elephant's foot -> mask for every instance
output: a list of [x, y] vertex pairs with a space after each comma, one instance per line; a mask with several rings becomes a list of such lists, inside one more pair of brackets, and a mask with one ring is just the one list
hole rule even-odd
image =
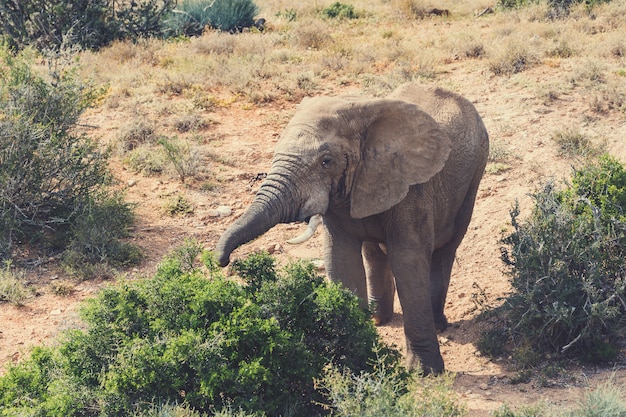
[[409, 350], [408, 349], [406, 356], [406, 361], [408, 369], [422, 369], [423, 376], [434, 375], [438, 375], [444, 372], [444, 364], [443, 359], [440, 354], [434, 355], [429, 355], [429, 357], [420, 357], [416, 354]]
[[442, 332], [446, 330], [449, 324], [444, 314], [442, 313], [440, 314], [436, 314], [434, 318], [435, 327], [437, 331]]
[[393, 317], [393, 301], [391, 304], [387, 303], [373, 301], [369, 304], [373, 306], [373, 318], [375, 326], [380, 326], [389, 323]]
[[374, 313], [373, 317], [374, 323], [377, 327], [378, 326], [384, 325], [390, 322], [393, 316], [393, 311], [390, 312], [392, 313], [383, 314], [377, 313], [379, 312]]

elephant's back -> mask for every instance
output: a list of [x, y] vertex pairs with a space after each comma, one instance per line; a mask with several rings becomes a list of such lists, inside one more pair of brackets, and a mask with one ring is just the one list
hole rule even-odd
[[484, 168], [488, 154], [489, 143], [488, 134], [481, 118], [473, 104], [468, 100], [457, 94], [439, 87], [427, 86], [414, 83], [406, 83], [397, 88], [389, 97], [406, 101], [414, 104], [434, 118], [447, 133], [452, 143], [452, 150], [446, 165], [449, 169], [451, 165], [467, 175], [467, 169], [474, 167], [478, 169]]

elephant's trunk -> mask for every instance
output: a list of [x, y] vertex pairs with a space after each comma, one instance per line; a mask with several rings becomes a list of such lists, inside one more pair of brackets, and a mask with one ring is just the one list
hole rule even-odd
[[263, 234], [277, 224], [295, 221], [299, 211], [298, 201], [293, 194], [294, 184], [283, 177], [269, 174], [256, 195], [254, 200], [245, 213], [232, 224], [223, 234], [217, 243], [215, 250], [217, 259], [221, 266], [227, 266], [230, 261], [230, 254], [238, 247], [250, 241]]

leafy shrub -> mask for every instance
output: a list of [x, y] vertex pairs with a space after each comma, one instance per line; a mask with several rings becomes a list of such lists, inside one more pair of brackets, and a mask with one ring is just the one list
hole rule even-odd
[[127, 2], [120, 2], [112, 0], [88, 0], [69, 2], [62, 0], [8, 0], [0, 3], [0, 33], [7, 34], [14, 47], [22, 48], [28, 45], [41, 49], [51, 48], [60, 49], [64, 45], [78, 45], [85, 48], [97, 49], [110, 43], [115, 40], [130, 39], [160, 35], [162, 31], [162, 15], [176, 4], [175, 0], [147, 0]]
[[322, 16], [329, 18], [350, 19], [354, 19], [358, 18], [358, 16], [354, 9], [352, 5], [336, 2], [331, 5], [325, 8], [321, 12]]
[[222, 31], [231, 33], [240, 31], [244, 28], [254, 26], [254, 18], [258, 11], [257, 5], [251, 0], [189, 0], [184, 2], [171, 12], [169, 13], [165, 23], [168, 33], [172, 36], [197, 36], [202, 34], [206, 27], [210, 27]]
[[382, 416], [389, 417], [422, 416], [453, 417], [466, 415], [464, 407], [459, 404], [452, 389], [453, 378], [447, 375], [437, 378], [419, 378], [414, 375], [408, 375], [401, 369], [390, 367], [385, 363], [384, 358], [379, 358], [372, 371], [357, 373], [347, 370], [341, 371], [331, 367], [327, 368], [321, 383], [327, 391], [327, 396], [334, 416], [343, 417], [375, 417]]
[[[314, 379], [321, 377], [325, 366], [330, 363], [342, 370], [348, 367], [356, 372], [368, 371], [378, 352], [387, 356], [390, 368], [398, 356], [397, 352], [381, 347], [375, 328], [352, 293], [315, 275], [311, 266], [293, 264], [280, 274], [272, 269], [273, 262], [266, 254], [247, 261], [247, 273], [252, 275], [257, 265], [271, 278], [255, 287], [242, 285], [221, 275], [211, 254], [201, 253], [199, 244], [189, 241], [161, 262], [153, 278], [124, 283], [104, 289], [96, 298], [86, 301], [81, 310], [85, 329], [68, 331], [54, 348], [36, 348], [29, 358], [11, 367], [0, 380], [0, 405], [8, 415], [96, 415], [107, 416], [144, 415], [155, 408], [152, 402], [179, 405], [190, 412], [210, 412], [233, 409], [248, 413], [265, 413], [270, 416], [284, 415], [288, 408], [310, 415], [316, 405], [311, 401], [323, 399], [315, 390]], [[199, 256], [208, 268], [208, 274], [203, 274], [196, 263]]]
[[194, 208], [192, 204], [181, 194], [175, 194], [166, 201], [163, 206], [163, 209], [166, 214], [170, 216], [174, 216], [176, 215], [183, 216], [194, 212]]
[[154, 176], [162, 174], [165, 171], [168, 164], [167, 157], [160, 149], [155, 149], [151, 144], [141, 144], [130, 151], [124, 156], [123, 161], [124, 164], [135, 173], [140, 173], [146, 176]]
[[[111, 195], [108, 186], [112, 183], [107, 167], [108, 153], [102, 152], [87, 136], [75, 134], [74, 129], [82, 112], [98, 98], [99, 90], [78, 81], [72, 70], [65, 70], [51, 74], [52, 80], [48, 82], [32, 70], [26, 53], [11, 55], [6, 48], [0, 48], [0, 157], [0, 245], [0, 259], [12, 256], [17, 241], [38, 245], [45, 249], [61, 251], [71, 246], [92, 260], [99, 256], [111, 258], [113, 246], [124, 246], [117, 240], [124, 235], [132, 220], [132, 210], [119, 196]], [[102, 219], [115, 226], [102, 231]]]
[[570, 186], [558, 191], [551, 182], [533, 195], [534, 209], [526, 222], [519, 222], [519, 210], [516, 206], [511, 212], [513, 232], [503, 238], [502, 259], [509, 266], [513, 290], [501, 308], [500, 316], [507, 317], [514, 343], [535, 353], [567, 354], [591, 361], [611, 360], [617, 353], [615, 342], [624, 327], [624, 314], [626, 310], [626, 271], [623, 261], [626, 250], [626, 217], [622, 209], [626, 206], [626, 172], [620, 162], [605, 154], [595, 163], [591, 163], [574, 172]]

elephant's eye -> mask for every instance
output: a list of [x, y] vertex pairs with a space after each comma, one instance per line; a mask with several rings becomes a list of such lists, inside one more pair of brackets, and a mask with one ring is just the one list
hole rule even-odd
[[324, 168], [328, 168], [330, 165], [332, 161], [332, 158], [329, 156], [324, 156], [321, 160], [321, 164]]

